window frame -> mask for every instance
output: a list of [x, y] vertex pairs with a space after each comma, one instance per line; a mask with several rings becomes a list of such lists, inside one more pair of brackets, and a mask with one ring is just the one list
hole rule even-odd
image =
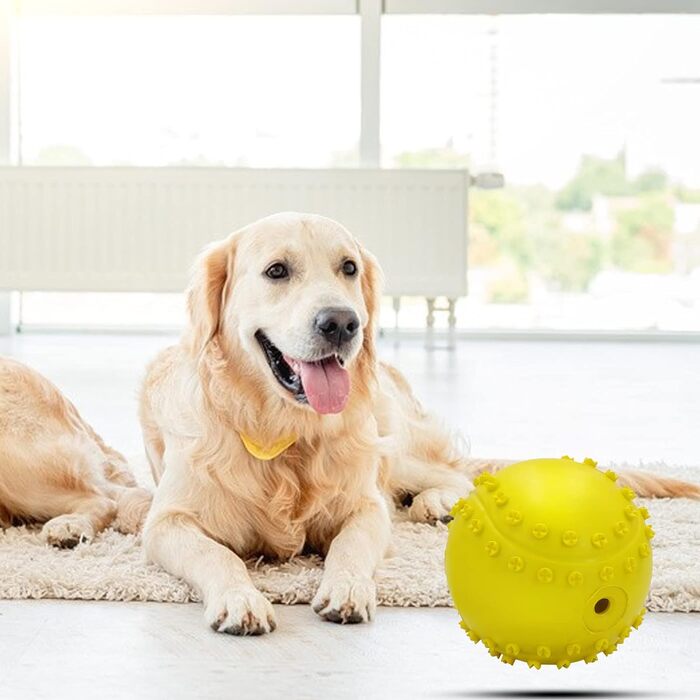
[[[14, 0], [2, 0], [7, 4], [16, 6], [18, 14], [23, 16], [40, 15], [165, 15], [205, 14], [224, 15], [236, 14], [287, 15], [310, 14], [361, 14], [365, 4], [375, 4], [374, 0]], [[611, 14], [685, 13], [696, 14], [700, 12], [697, 0], [381, 0], [377, 3], [382, 14], [586, 14], [590, 13]]]
[[484, 15], [507, 14], [670, 14], [682, 13], [687, 14], [700, 14], [700, 4], [695, 0], [384, 0], [384, 14], [479, 14]]
[[120, 15], [291, 15], [315, 14], [319, 15], [354, 14], [358, 13], [358, 0], [17, 0], [17, 11], [20, 16], [47, 16], [76, 15], [81, 16]]
[[381, 19], [383, 15], [428, 14], [599, 14], [700, 13], [700, 3], [696, 0], [0, 0], [0, 164], [20, 164], [17, 104], [18, 80], [16, 66], [15, 18], [32, 16], [169, 15], [359, 15], [361, 19], [361, 89], [360, 162], [364, 167], [379, 167], [381, 160], [380, 125], [381, 37]]

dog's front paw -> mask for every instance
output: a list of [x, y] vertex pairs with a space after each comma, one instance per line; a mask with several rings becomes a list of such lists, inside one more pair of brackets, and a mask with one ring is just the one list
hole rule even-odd
[[259, 635], [273, 631], [276, 627], [275, 617], [272, 605], [258, 590], [251, 586], [231, 587], [222, 593], [210, 597], [205, 607], [205, 619], [214, 631], [240, 636]]
[[415, 495], [408, 510], [408, 515], [412, 521], [434, 524], [439, 520], [444, 520], [449, 517], [449, 513], [453, 505], [457, 501], [458, 497], [452, 490], [444, 490], [436, 488], [430, 488]]
[[79, 514], [66, 514], [54, 518], [46, 522], [42, 529], [42, 534], [48, 544], [62, 548], [73, 548], [83, 542], [89, 542], [93, 539], [95, 534], [93, 525], [87, 516]]
[[313, 610], [326, 620], [343, 624], [366, 622], [373, 618], [376, 610], [376, 587], [374, 581], [370, 578], [353, 576], [347, 574], [336, 576], [324, 576], [320, 586], [312, 602]]

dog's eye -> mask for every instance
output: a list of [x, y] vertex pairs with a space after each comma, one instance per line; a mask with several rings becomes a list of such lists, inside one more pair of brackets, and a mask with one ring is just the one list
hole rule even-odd
[[355, 262], [351, 260], [346, 260], [342, 266], [342, 270], [345, 275], [350, 277], [355, 275], [357, 272], [357, 266]]
[[288, 268], [284, 264], [280, 263], [273, 263], [265, 272], [266, 276], [271, 279], [276, 280], [287, 278], [289, 274]]

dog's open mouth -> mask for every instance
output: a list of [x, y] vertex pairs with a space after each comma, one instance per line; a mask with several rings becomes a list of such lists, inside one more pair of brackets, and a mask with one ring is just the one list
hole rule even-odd
[[270, 340], [263, 331], [258, 330], [256, 337], [264, 353], [271, 370], [277, 381], [301, 403], [307, 403], [317, 412], [323, 414], [341, 412], [346, 406], [350, 391], [350, 379], [342, 359], [336, 353], [314, 361], [306, 361], [284, 355]]

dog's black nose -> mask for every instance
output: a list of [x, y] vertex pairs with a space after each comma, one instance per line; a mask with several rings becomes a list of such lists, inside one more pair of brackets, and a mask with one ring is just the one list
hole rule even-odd
[[350, 340], [357, 334], [360, 324], [357, 314], [352, 310], [348, 308], [336, 307], [329, 307], [321, 310], [316, 316], [314, 322], [315, 329], [327, 340], [334, 345], [338, 346]]

